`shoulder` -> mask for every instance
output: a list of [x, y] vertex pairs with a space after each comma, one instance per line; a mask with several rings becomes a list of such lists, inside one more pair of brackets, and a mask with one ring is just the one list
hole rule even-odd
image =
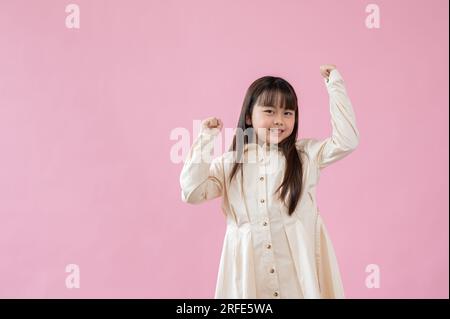
[[296, 145], [298, 151], [303, 154], [312, 161], [316, 160], [321, 152], [324, 146], [329, 140], [329, 139], [306, 138], [305, 138], [297, 140]]
[[216, 166], [225, 167], [231, 163], [233, 162], [234, 157], [234, 153], [229, 151], [228, 151], [214, 158], [211, 162], [212, 165]]
[[311, 154], [317, 146], [319, 142], [319, 140], [315, 138], [301, 138], [303, 139], [298, 139], [296, 142], [296, 147], [298, 151], [303, 152], [309, 154]]

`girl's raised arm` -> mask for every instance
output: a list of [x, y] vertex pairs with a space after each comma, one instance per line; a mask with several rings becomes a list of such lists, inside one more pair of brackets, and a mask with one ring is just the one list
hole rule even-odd
[[222, 196], [223, 189], [224, 177], [222, 156], [211, 161], [211, 155], [214, 145], [214, 140], [221, 128], [220, 120], [215, 121], [216, 126], [210, 124], [212, 119], [206, 119], [203, 123], [199, 136], [195, 139], [186, 159], [180, 175], [181, 195], [182, 201], [187, 203], [196, 204]]
[[322, 169], [346, 156], [354, 150], [359, 145], [359, 132], [356, 125], [355, 114], [350, 100], [347, 94], [344, 81], [338, 70], [334, 68], [328, 72], [329, 77], [324, 79], [329, 95], [329, 103], [331, 116], [332, 132], [331, 136], [323, 140], [314, 140], [310, 146], [313, 154], [317, 161], [319, 169]]

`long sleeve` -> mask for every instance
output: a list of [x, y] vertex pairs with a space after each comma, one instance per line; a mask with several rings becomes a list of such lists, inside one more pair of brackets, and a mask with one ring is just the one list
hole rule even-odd
[[218, 132], [214, 129], [202, 129], [198, 137], [195, 139], [183, 166], [180, 176], [181, 195], [182, 201], [187, 203], [196, 204], [222, 196], [224, 179], [222, 155], [213, 160], [210, 160], [212, 151], [214, 146], [214, 139]]
[[320, 140], [314, 140], [311, 145], [312, 151], [320, 169], [324, 168], [348, 155], [359, 145], [359, 132], [356, 125], [355, 114], [350, 100], [347, 94], [344, 81], [337, 69], [333, 69], [330, 73], [329, 78], [324, 80], [329, 96], [329, 101], [332, 129], [332, 135], [326, 139]]

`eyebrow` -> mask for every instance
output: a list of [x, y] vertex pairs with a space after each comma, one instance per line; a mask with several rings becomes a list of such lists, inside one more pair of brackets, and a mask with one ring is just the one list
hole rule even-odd
[[[269, 108], [275, 109], [277, 108], [273, 106], [259, 105], [257, 106]], [[294, 110], [288, 109], [287, 110], [284, 106], [284, 108], [280, 108], [287, 111], [291, 111], [294, 112]]]

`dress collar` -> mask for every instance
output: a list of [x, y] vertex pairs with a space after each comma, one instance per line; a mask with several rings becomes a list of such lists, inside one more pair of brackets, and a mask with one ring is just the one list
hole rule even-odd
[[248, 163], [261, 163], [265, 164], [269, 162], [272, 157], [281, 151], [276, 144], [273, 144], [265, 146], [261, 146], [255, 143], [248, 143], [244, 145], [243, 157], [244, 155], [244, 161]]
[[272, 144], [263, 146], [259, 145], [256, 143], [251, 142], [244, 145], [244, 152], [247, 151], [255, 151], [257, 150], [263, 154], [265, 150], [267, 152], [265, 153], [281, 151], [278, 146], [277, 144]]

